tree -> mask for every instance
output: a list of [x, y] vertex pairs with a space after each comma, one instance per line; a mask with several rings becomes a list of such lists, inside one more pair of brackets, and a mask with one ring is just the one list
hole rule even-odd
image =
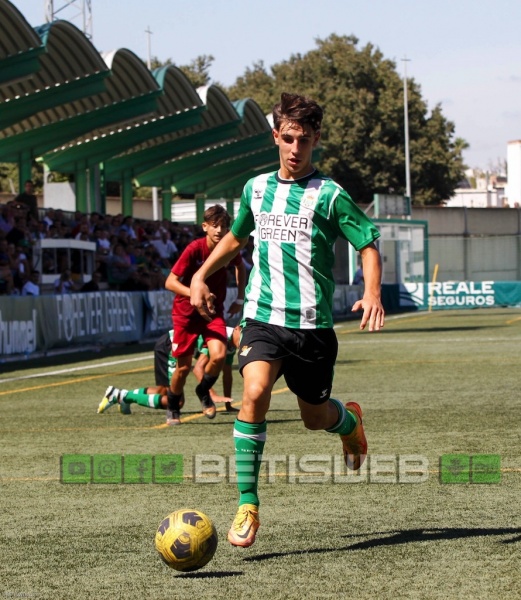
[[[18, 164], [14, 163], [0, 163], [0, 192], [9, 192], [17, 194], [24, 189], [19, 190], [19, 171]], [[31, 176], [36, 193], [41, 193], [43, 189], [43, 166], [33, 159], [32, 163]]]
[[16, 164], [12, 163], [0, 163], [0, 192], [9, 192], [14, 194], [18, 193], [17, 189], [18, 185], [18, 168]]
[[[316, 39], [317, 48], [304, 55], [292, 55], [288, 60], [272, 66], [269, 74], [262, 62], [255, 64], [226, 91], [231, 99], [253, 98], [267, 114], [278, 100], [282, 91], [297, 92], [312, 97], [325, 108], [322, 132], [322, 154], [319, 166], [347, 190], [357, 202], [370, 203], [375, 193], [388, 193], [405, 194], [405, 145], [403, 91], [403, 82], [393, 61], [384, 58], [381, 52], [370, 43], [359, 50], [357, 37], [351, 36], [339, 36], [334, 34], [324, 40]], [[408, 107], [411, 183], [414, 204], [440, 204], [449, 197], [463, 176], [462, 150], [466, 148], [466, 142], [454, 137], [455, 125], [446, 120], [439, 104], [429, 113], [418, 84], [412, 79], [408, 79]]]
[[[196, 58], [188, 65], [177, 66], [188, 78], [193, 86], [196, 88], [203, 86], [208, 85], [210, 81], [209, 71], [215, 58], [211, 55], [201, 55]], [[155, 56], [151, 58], [151, 70], [153, 71], [162, 67], [174, 64], [171, 58], [167, 58], [166, 60], [161, 60]]]
[[210, 77], [209, 72], [215, 57], [211, 55], [200, 55], [188, 65], [181, 66], [179, 67], [188, 78], [195, 88], [208, 85], [210, 82]]

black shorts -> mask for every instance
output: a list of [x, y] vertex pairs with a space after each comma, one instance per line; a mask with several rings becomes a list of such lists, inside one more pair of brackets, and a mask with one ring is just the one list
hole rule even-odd
[[169, 357], [171, 353], [172, 347], [169, 333], [167, 332], [158, 339], [154, 348], [154, 364], [155, 382], [156, 386], [163, 386], [168, 387], [170, 384], [168, 373], [168, 367]]
[[290, 390], [307, 403], [317, 405], [324, 403], [329, 399], [331, 392], [334, 370], [338, 349], [338, 342], [334, 329], [293, 329], [269, 324], [246, 318], [246, 323], [243, 328], [238, 355], [239, 370], [241, 374], [245, 365], [257, 361], [267, 361], [282, 360], [282, 366], [278, 376], [283, 375]]

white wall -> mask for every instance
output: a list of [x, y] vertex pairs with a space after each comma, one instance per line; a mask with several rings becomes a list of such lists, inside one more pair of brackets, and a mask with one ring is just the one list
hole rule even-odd
[[508, 201], [510, 207], [517, 207], [521, 206], [521, 140], [508, 142], [507, 150], [508, 183], [506, 187], [506, 194]]

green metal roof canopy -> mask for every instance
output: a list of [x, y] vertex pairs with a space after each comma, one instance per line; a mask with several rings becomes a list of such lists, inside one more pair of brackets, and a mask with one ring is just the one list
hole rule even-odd
[[200, 123], [191, 127], [145, 140], [140, 144], [117, 156], [108, 159], [105, 163], [105, 171], [106, 179], [110, 181], [121, 179], [124, 172], [130, 171], [133, 177], [137, 177], [141, 173], [151, 169], [167, 160], [210, 144], [210, 145], [237, 135], [241, 118], [225, 94], [217, 87], [213, 85], [196, 90], [207, 110], [202, 113]]
[[13, 136], [29, 129], [33, 129], [58, 120], [60, 116], [58, 108], [64, 104], [104, 91], [104, 80], [109, 74], [109, 69], [85, 35], [73, 25], [65, 21], [56, 21], [35, 30], [40, 34], [43, 47], [46, 52], [39, 57], [41, 67], [31, 78], [0, 86], [0, 120], [1, 138]]
[[[218, 184], [232, 177], [243, 175], [256, 167], [277, 164], [279, 155], [275, 145], [272, 144], [261, 149], [243, 154], [237, 154], [231, 158], [214, 163], [204, 170], [204, 176], [198, 178], [197, 176], [191, 175], [187, 177], [181, 177], [176, 181], [175, 186], [177, 193], [186, 194], [207, 194], [207, 190], [211, 189]], [[245, 177], [242, 183], [246, 183]]]
[[38, 57], [46, 51], [39, 37], [16, 7], [5, 0], [0, 0], [0, 85], [24, 79], [39, 70], [40, 64]]
[[[243, 188], [246, 182], [251, 178], [263, 173], [278, 170], [280, 163], [278, 149], [274, 144], [273, 149], [273, 154], [266, 153], [266, 155], [259, 153], [255, 161], [258, 164], [245, 171], [241, 168], [235, 172], [233, 168], [223, 173], [222, 177], [216, 178], [214, 182], [209, 184], [204, 193], [209, 197], [216, 197], [235, 198], [240, 197]], [[314, 163], [319, 160], [321, 153], [321, 148], [317, 148], [313, 150], [312, 159]]]
[[204, 181], [208, 168], [216, 163], [230, 158], [237, 157], [268, 146], [272, 147], [271, 127], [257, 104], [250, 98], [233, 104], [242, 118], [237, 136], [222, 143], [211, 146], [205, 146], [194, 152], [185, 154], [175, 159], [166, 162], [138, 176], [137, 181], [138, 185], [159, 185], [163, 187], [172, 187], [172, 191], [179, 193], [186, 192], [177, 184], [182, 178], [185, 185], [192, 185], [195, 180], [204, 188]]
[[20, 184], [30, 176], [32, 158], [39, 158], [51, 169], [75, 174], [76, 187], [76, 209], [86, 210], [88, 181], [96, 198], [105, 189], [96, 175], [99, 166], [106, 180], [116, 178], [123, 182], [124, 208], [129, 215], [132, 211], [132, 194], [131, 179], [136, 176], [141, 184], [162, 187], [164, 215], [168, 215], [172, 190], [188, 193], [238, 190], [250, 173], [277, 165], [278, 157], [272, 140], [270, 123], [253, 100], [247, 99], [233, 104], [216, 85], [195, 90], [179, 69], [171, 65], [150, 73], [141, 59], [126, 49], [117, 50], [102, 58], [85, 35], [67, 21], [55, 21], [33, 30], [17, 9], [7, 0], [0, 0], [0, 161], [17, 162], [20, 167]]
[[[207, 109], [188, 79], [177, 67], [170, 66], [164, 69], [154, 78], [138, 58], [138, 64], [144, 68], [142, 77], [151, 77], [150, 88], [154, 85], [162, 92], [157, 98], [157, 107], [154, 112], [146, 116], [95, 130], [44, 156], [44, 161], [51, 170], [67, 172], [75, 170], [78, 161], [82, 161], [89, 167], [104, 161], [145, 140], [194, 125], [201, 121], [201, 113]], [[129, 54], [119, 51], [114, 58], [121, 56], [128, 58]], [[126, 71], [131, 72], [127, 64]], [[127, 165], [124, 171], [129, 171]]]
[[[23, 186], [23, 181], [31, 177], [31, 161], [44, 149], [49, 149], [71, 135], [74, 125], [70, 122], [60, 131], [59, 127], [51, 130], [50, 125], [64, 122], [67, 112], [66, 103], [75, 104], [69, 110], [78, 122], [77, 114], [85, 111], [85, 97], [105, 89], [104, 80], [109, 77], [110, 71], [95, 49], [79, 29], [64, 21], [58, 21], [39, 29], [45, 53], [39, 58], [41, 67], [32, 77], [0, 86], [0, 160], [18, 163], [20, 190]], [[88, 125], [83, 122], [80, 127], [84, 128]]]

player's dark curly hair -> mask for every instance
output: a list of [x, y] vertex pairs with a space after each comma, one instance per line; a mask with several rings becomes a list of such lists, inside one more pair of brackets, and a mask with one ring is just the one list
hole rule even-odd
[[279, 131], [282, 121], [288, 121], [298, 123], [301, 125], [310, 125], [315, 132], [320, 131], [323, 114], [323, 110], [317, 102], [306, 97], [296, 94], [282, 93], [280, 102], [275, 105], [273, 109], [273, 120], [275, 129]]
[[227, 211], [222, 205], [217, 204], [212, 206], [205, 210], [203, 218], [205, 223], [213, 225], [221, 225], [225, 227], [229, 228], [231, 220], [230, 214]]

